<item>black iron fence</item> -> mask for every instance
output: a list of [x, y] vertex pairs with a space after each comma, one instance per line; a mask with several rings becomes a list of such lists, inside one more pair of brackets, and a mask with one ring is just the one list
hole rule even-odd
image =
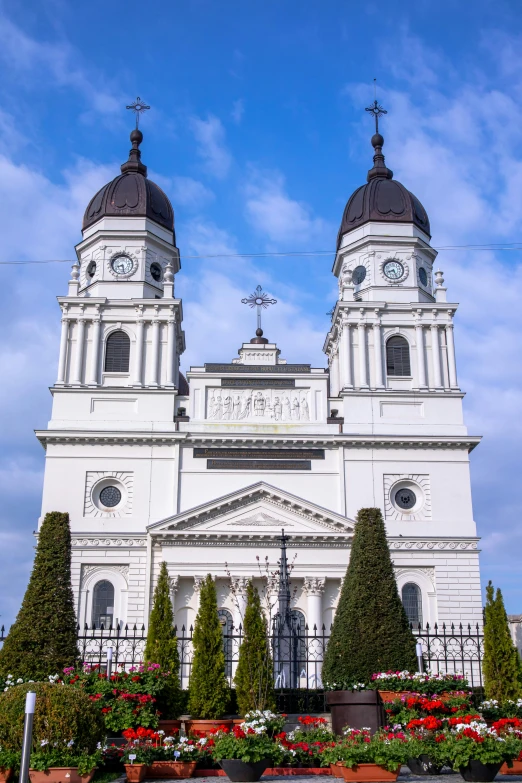
[[[323, 686], [321, 675], [322, 663], [330, 634], [324, 626], [320, 631], [315, 628], [311, 632], [306, 625], [301, 631], [299, 624], [285, 635], [278, 634], [270, 637], [274, 662], [274, 680], [280, 709], [290, 712], [306, 710], [322, 701]], [[411, 629], [416, 639], [422, 643], [425, 669], [436, 673], [462, 673], [466, 675], [472, 688], [482, 688], [483, 635], [480, 626], [435, 624], [432, 628], [428, 625]], [[129, 669], [142, 663], [146, 639], [145, 626], [109, 628], [78, 628], [78, 644], [81, 660], [92, 665], [106, 666], [108, 648], [112, 648], [112, 666]], [[240, 626], [238, 630], [224, 628], [223, 639], [226, 675], [232, 686], [242, 640], [242, 632]], [[186, 629], [184, 625], [177, 633], [180, 658], [180, 677], [182, 686], [185, 690], [189, 684], [193, 653], [193, 628]], [[288, 694], [288, 701], [294, 703], [297, 699], [301, 707], [293, 711], [285, 701]], [[6, 638], [3, 626], [0, 630], [0, 643]]]

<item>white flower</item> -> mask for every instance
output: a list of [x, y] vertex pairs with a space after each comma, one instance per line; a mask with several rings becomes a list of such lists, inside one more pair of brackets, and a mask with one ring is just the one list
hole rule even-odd
[[45, 739], [43, 741], [42, 739], [40, 743], [41, 747], [43, 747], [49, 743], [49, 741]]
[[72, 739], [67, 743], [67, 747], [72, 747], [74, 744], [74, 740]]
[[99, 750], [103, 749], [102, 748], [101, 742], [98, 742], [97, 745], [97, 749]]
[[23, 678], [18, 678], [16, 681], [17, 684], [19, 684], [23, 683]]
[[179, 750], [178, 752], [177, 750], [175, 751], [174, 752], [174, 757], [177, 758], [181, 755]]
[[165, 731], [161, 730], [158, 730], [157, 733], [158, 735], [162, 735], [161, 736], [165, 734]]

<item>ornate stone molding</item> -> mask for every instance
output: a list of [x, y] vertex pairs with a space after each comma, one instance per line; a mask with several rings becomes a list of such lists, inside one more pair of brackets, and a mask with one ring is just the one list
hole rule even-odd
[[72, 546], [81, 548], [90, 547], [145, 547], [146, 545], [146, 538], [143, 537], [131, 539], [124, 537], [112, 538], [108, 538], [101, 536], [91, 537], [79, 536], [72, 539]]
[[317, 577], [304, 577], [304, 589], [307, 595], [313, 595], [318, 596], [324, 594], [325, 584], [325, 578]]
[[248, 584], [250, 580], [248, 577], [242, 576], [231, 576], [231, 585], [232, 591], [238, 594], [242, 595], [246, 595]]
[[[84, 507], [84, 516], [107, 518], [119, 518], [132, 515], [134, 474], [132, 471], [87, 471], [85, 484]], [[96, 500], [96, 488], [100, 482], [108, 479], [114, 479], [114, 484], [120, 488], [123, 494], [123, 501], [117, 507], [112, 510], [106, 510], [98, 507]]]
[[[432, 518], [430, 480], [428, 474], [384, 474], [385, 517], [394, 521], [426, 520]], [[393, 496], [397, 488], [401, 486], [411, 486], [418, 497], [418, 507], [411, 510], [411, 511], [400, 509], [393, 503]]]
[[129, 569], [129, 565], [115, 564], [117, 565], [109, 564], [100, 563], [96, 564], [83, 564], [81, 571], [80, 589], [85, 589], [85, 583], [93, 572], [109, 571], [121, 573], [127, 583], [128, 581]]

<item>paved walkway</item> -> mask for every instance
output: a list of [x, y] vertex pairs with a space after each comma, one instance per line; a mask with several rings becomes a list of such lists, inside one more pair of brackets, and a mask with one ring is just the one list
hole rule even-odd
[[[415, 776], [404, 767], [398, 779], [398, 783], [459, 783], [463, 780], [459, 773], [450, 772], [435, 776]], [[270, 776], [264, 775], [261, 779], [260, 783], [275, 781], [289, 783], [292, 781], [296, 783], [325, 783], [330, 780], [332, 782], [338, 779], [327, 776]], [[164, 783], [229, 783], [228, 778], [220, 776], [208, 776], [210, 777], [193, 778], [180, 781], [181, 780], [164, 781]], [[495, 779], [496, 783], [522, 783], [522, 776], [510, 775], [499, 775]]]

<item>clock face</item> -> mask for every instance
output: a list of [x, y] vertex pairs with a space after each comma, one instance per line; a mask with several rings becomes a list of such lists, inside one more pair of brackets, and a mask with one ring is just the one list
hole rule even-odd
[[129, 274], [133, 267], [133, 263], [132, 259], [127, 256], [122, 255], [116, 257], [111, 261], [111, 265], [113, 270], [116, 274], [122, 275]]
[[394, 281], [400, 279], [404, 274], [404, 268], [401, 262], [394, 260], [389, 260], [384, 264], [383, 269], [384, 275], [389, 279]]

